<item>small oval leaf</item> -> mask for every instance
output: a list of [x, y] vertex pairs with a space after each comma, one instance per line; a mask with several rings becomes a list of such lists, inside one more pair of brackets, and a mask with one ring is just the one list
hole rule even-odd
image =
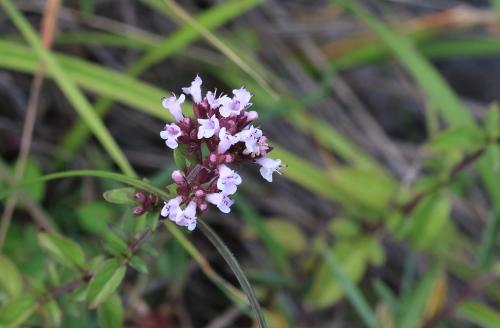
[[110, 203], [124, 205], [135, 205], [136, 203], [134, 200], [134, 195], [135, 189], [131, 187], [123, 187], [125, 188], [120, 188], [109, 190], [105, 192], [104, 192], [103, 196], [106, 201]]
[[108, 300], [101, 304], [98, 309], [98, 320], [100, 328], [118, 328], [123, 327], [124, 317], [124, 312], [122, 303], [120, 297], [115, 293], [108, 298]]
[[114, 233], [110, 231], [105, 236], [105, 244], [104, 246], [107, 251], [111, 254], [115, 256], [123, 256], [129, 254], [130, 251], [127, 244], [126, 243], [121, 237]]
[[142, 259], [137, 256], [133, 256], [129, 262], [129, 265], [139, 272], [147, 274], [148, 273], [148, 269], [147, 266]]
[[19, 326], [31, 316], [38, 306], [36, 298], [34, 295], [23, 295], [18, 298], [11, 301], [3, 306], [0, 310], [0, 327], [6, 327], [6, 328]]
[[22, 291], [23, 285], [22, 277], [14, 263], [6, 257], [0, 255], [0, 290], [5, 290], [10, 297], [16, 297], [20, 295]]
[[38, 235], [38, 240], [41, 247], [51, 256], [62, 264], [71, 267], [83, 268], [85, 263], [85, 255], [81, 247], [75, 242], [58, 234], [41, 231]]
[[88, 287], [87, 300], [88, 307], [91, 309], [95, 308], [107, 300], [112, 293], [113, 293], [123, 280], [126, 270], [125, 266], [120, 264], [117, 259], [110, 259], [104, 263], [91, 280]]

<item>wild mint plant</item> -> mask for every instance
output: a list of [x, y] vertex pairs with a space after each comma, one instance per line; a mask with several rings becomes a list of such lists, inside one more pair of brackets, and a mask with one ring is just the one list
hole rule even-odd
[[[217, 90], [208, 92], [202, 97], [201, 85], [203, 80], [197, 75], [190, 86], [182, 89], [183, 93], [178, 98], [175, 94], [162, 100], [163, 106], [170, 111], [177, 123], [168, 123], [160, 133], [160, 137], [165, 140], [166, 146], [174, 150], [177, 158], [181, 157], [179, 169], [172, 172], [172, 178], [176, 186], [176, 197], [166, 201], [161, 211], [161, 216], [167, 217], [178, 225], [194, 230], [197, 223], [197, 217], [208, 209], [209, 204], [214, 204], [222, 213], [229, 213], [234, 202], [230, 197], [236, 193], [238, 187], [242, 182], [242, 178], [233, 168], [243, 164], [256, 164], [260, 166], [260, 173], [265, 180], [273, 182], [273, 173], [279, 173], [283, 166], [280, 160], [267, 157], [268, 153], [273, 151], [261, 129], [252, 124], [259, 117], [256, 111], [247, 111], [251, 105], [252, 94], [243, 87], [232, 91], [232, 97], [222, 94], [217, 95]], [[186, 99], [186, 95], [190, 95], [193, 101], [193, 117], [185, 116], [181, 106]], [[137, 207], [137, 212], [140, 213], [143, 207]]]

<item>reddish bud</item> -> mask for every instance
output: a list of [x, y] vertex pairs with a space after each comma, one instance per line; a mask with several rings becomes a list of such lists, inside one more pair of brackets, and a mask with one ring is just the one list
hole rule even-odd
[[179, 185], [183, 185], [185, 184], [185, 180], [184, 176], [180, 170], [174, 170], [171, 175], [172, 179], [175, 183]]
[[258, 113], [255, 111], [248, 111], [247, 113], [246, 111], [246, 116], [247, 124], [253, 121], [258, 118]]
[[145, 197], [144, 193], [140, 192], [136, 192], [134, 196], [135, 196], [135, 200], [141, 203], [143, 203], [146, 199], [146, 195]]
[[133, 214], [137, 216], [142, 215], [145, 211], [144, 207], [142, 206], [138, 206], [133, 209]]

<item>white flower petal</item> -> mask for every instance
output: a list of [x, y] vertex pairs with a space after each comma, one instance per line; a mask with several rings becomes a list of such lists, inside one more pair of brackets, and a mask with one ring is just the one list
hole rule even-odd
[[201, 86], [202, 82], [201, 78], [197, 75], [189, 87], [182, 88], [183, 92], [187, 94], [190, 94], [192, 98], [195, 103], [200, 103], [202, 99], [201, 94]]

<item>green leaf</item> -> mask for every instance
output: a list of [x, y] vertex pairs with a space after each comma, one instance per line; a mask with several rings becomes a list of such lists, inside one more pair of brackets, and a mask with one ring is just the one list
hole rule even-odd
[[133, 256], [129, 262], [128, 264], [132, 267], [139, 272], [147, 274], [149, 272], [147, 266], [141, 258], [137, 256]]
[[292, 255], [301, 253], [306, 249], [307, 243], [306, 238], [303, 233], [298, 226], [294, 223], [288, 220], [282, 219], [268, 219], [264, 221], [265, 225], [274, 238], [288, 254]]
[[440, 193], [435, 193], [422, 200], [416, 207], [407, 220], [411, 221], [410, 238], [414, 243], [416, 247], [421, 248], [435, 247], [435, 243], [438, 239], [442, 239], [444, 234], [446, 233], [445, 225], [449, 223], [449, 215], [451, 210], [451, 206], [448, 199]]
[[87, 293], [87, 303], [89, 308], [91, 309], [95, 308], [107, 300], [111, 296], [121, 283], [126, 273], [126, 266], [119, 263], [118, 259], [110, 259], [105, 262], [96, 273], [90, 281]]
[[53, 327], [57, 327], [61, 325], [62, 317], [62, 313], [61, 309], [58, 304], [55, 300], [50, 300], [50, 301], [46, 303], [43, 307], [47, 315], [47, 319], [46, 326]]
[[38, 233], [38, 240], [41, 247], [43, 249], [50, 255], [61, 263], [67, 266], [72, 267], [83, 268], [85, 264], [85, 255], [83, 251], [79, 245], [75, 242], [60, 235], [56, 233], [42, 231]]
[[109, 232], [105, 234], [105, 242], [104, 246], [106, 250], [110, 252], [110, 254], [111, 254], [118, 257], [125, 256], [129, 255], [130, 251], [130, 250], [127, 244], [120, 236], [115, 233], [111, 231], [109, 231]]
[[382, 265], [385, 261], [385, 252], [383, 246], [378, 238], [369, 236], [370, 237], [365, 237], [362, 241], [364, 245], [366, 251], [367, 259], [372, 265], [377, 266]]
[[[322, 309], [332, 305], [339, 301], [344, 294], [344, 290], [342, 284], [338, 276], [332, 273], [329, 262], [321, 262], [319, 269], [315, 270], [312, 280], [312, 284], [305, 297], [306, 302], [312, 309]], [[366, 269], [366, 249], [361, 242], [354, 242], [342, 241], [335, 244], [329, 251], [335, 257], [336, 261], [344, 273], [349, 279], [355, 283], [361, 279]]]
[[331, 174], [332, 187], [337, 189], [344, 194], [351, 204], [351, 206], [362, 207], [374, 214], [383, 212], [393, 196], [396, 189], [396, 185], [392, 179], [378, 171], [374, 170], [358, 169], [345, 167], [336, 169]]
[[109, 228], [108, 227], [109, 220], [112, 214], [112, 210], [107, 203], [100, 201], [96, 201], [94, 202], [82, 205], [77, 208], [77, 213], [80, 225], [86, 230], [91, 233], [98, 234], [102, 234], [106, 232]]
[[430, 268], [420, 280], [420, 282], [412, 292], [408, 294], [408, 298], [404, 299], [398, 312], [399, 316], [397, 322], [396, 327], [406, 327], [411, 328], [420, 326], [423, 319], [423, 313], [436, 281], [440, 273], [439, 266], [435, 265]]
[[6, 291], [9, 296], [14, 297], [20, 296], [23, 288], [23, 284], [22, 277], [20, 273], [15, 265], [11, 260], [4, 256], [0, 254], [0, 290]]
[[337, 238], [352, 238], [359, 235], [361, 231], [359, 226], [357, 222], [351, 219], [339, 218], [331, 220], [329, 224], [330, 230], [335, 236]]
[[354, 282], [351, 276], [344, 270], [345, 268], [337, 258], [334, 253], [333, 254], [321, 240], [316, 246], [320, 253], [323, 257], [330, 274], [334, 276], [340, 285], [346, 296], [365, 324], [369, 327], [379, 327], [379, 324], [373, 311], [361, 292]]
[[437, 152], [449, 152], [458, 151], [462, 152], [475, 150], [484, 144], [486, 137], [484, 131], [472, 124], [467, 124], [453, 127], [448, 129], [434, 137], [426, 146], [430, 151]]
[[38, 306], [36, 297], [32, 295], [23, 295], [5, 304], [0, 310], [0, 327], [4, 327], [8, 328], [12, 327], [16, 327], [20, 325], [28, 319], [34, 313]]
[[495, 140], [499, 138], [500, 136], [500, 110], [499, 106], [496, 102], [495, 104], [491, 105], [487, 114], [485, 118], [484, 119], [484, 126], [489, 138]]
[[500, 323], [500, 313], [494, 309], [484, 304], [480, 303], [476, 301], [464, 301], [457, 306], [457, 311], [459, 315], [467, 320], [480, 326], [486, 328], [498, 328], [498, 324]]
[[130, 205], [132, 206], [136, 204], [136, 203], [134, 199], [134, 195], [135, 189], [130, 187], [123, 187], [125, 188], [120, 188], [109, 190], [104, 192], [103, 196], [106, 201], [110, 203], [122, 205]]
[[107, 300], [98, 307], [98, 320], [100, 328], [119, 328], [123, 327], [124, 321], [124, 311], [121, 299], [117, 294], [118, 293], [113, 293]]

